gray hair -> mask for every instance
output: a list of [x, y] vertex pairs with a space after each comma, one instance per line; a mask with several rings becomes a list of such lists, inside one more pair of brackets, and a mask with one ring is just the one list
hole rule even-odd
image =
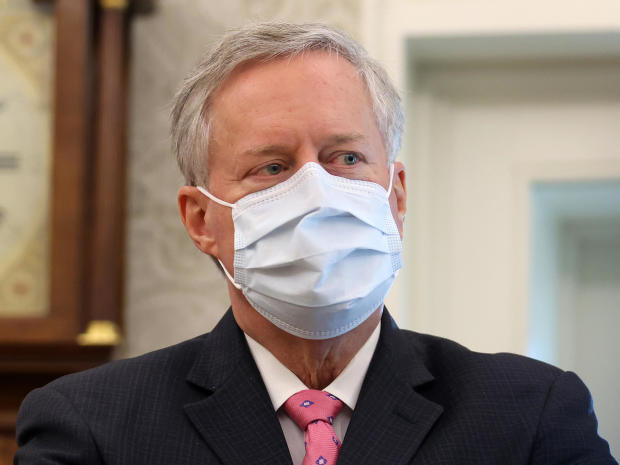
[[394, 161], [401, 145], [404, 118], [399, 96], [384, 69], [370, 57], [364, 48], [342, 32], [322, 24], [259, 23], [229, 32], [186, 79], [174, 98], [171, 116], [172, 122], [172, 145], [181, 171], [188, 185], [207, 184], [207, 155], [209, 132], [209, 108], [214, 93], [237, 67], [251, 61], [269, 61], [284, 57], [294, 57], [307, 51], [322, 50], [335, 53], [350, 62], [355, 68], [368, 90], [379, 130], [382, 135], [389, 161]]

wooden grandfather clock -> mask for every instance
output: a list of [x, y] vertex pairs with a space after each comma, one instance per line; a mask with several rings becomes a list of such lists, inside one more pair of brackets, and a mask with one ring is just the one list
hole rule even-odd
[[125, 195], [125, 140], [127, 0], [0, 0], [0, 465], [11, 463], [15, 448], [15, 421], [19, 404], [28, 391], [64, 374], [98, 365], [108, 360], [112, 349], [121, 339], [123, 262], [123, 231]]

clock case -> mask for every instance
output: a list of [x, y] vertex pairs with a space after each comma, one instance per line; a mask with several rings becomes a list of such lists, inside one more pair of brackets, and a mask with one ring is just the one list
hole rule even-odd
[[27, 392], [61, 375], [95, 366], [109, 360], [113, 347], [119, 343], [122, 324], [125, 186], [127, 57], [128, 5], [126, 1], [112, 0], [95, 2], [91, 0], [38, 0], [52, 5], [56, 30], [51, 201], [49, 224], [51, 240], [50, 248], [51, 258], [49, 308], [45, 317], [0, 317], [0, 464], [10, 463], [15, 442], [14, 429], [18, 407]]

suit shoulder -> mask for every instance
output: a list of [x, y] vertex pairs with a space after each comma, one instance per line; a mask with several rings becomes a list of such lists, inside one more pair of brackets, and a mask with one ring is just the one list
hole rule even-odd
[[116, 393], [126, 395], [127, 392], [139, 392], [145, 390], [156, 390], [166, 383], [171, 384], [184, 382], [185, 377], [208, 335], [207, 334], [167, 347], [144, 354], [136, 357], [112, 361], [97, 367], [58, 378], [42, 388], [54, 390], [70, 399], [87, 395], [87, 397], [97, 397], [105, 394], [108, 398]]
[[[492, 447], [471, 448], [472, 441], [479, 445], [502, 445], [495, 449], [496, 458], [484, 461], [490, 463], [516, 463], [519, 455], [529, 463], [549, 463], [550, 457], [554, 463], [580, 463], [615, 464], [606, 442], [598, 436], [596, 419], [592, 406], [591, 396], [583, 382], [574, 374], [524, 356], [505, 353], [488, 354], [473, 351], [453, 341], [438, 337], [400, 330], [401, 368], [404, 364], [421, 363], [431, 376], [416, 387], [417, 393], [442, 407], [442, 415], [434, 426], [434, 439], [450, 436], [450, 448], [462, 447], [461, 456], [480, 453], [493, 454]], [[478, 463], [479, 456], [474, 460], [463, 459], [459, 462]]]
[[549, 387], [564, 371], [549, 364], [525, 356], [509, 353], [485, 353], [473, 351], [454, 341], [436, 336], [417, 333], [410, 331], [402, 330], [401, 335], [407, 342], [408, 346], [414, 351], [416, 356], [422, 358], [426, 366], [436, 379], [479, 384], [490, 383], [496, 386], [503, 383], [511, 386], [530, 384]]

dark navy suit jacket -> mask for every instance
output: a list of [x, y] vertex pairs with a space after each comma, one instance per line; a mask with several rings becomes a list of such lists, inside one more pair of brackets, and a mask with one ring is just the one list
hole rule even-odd
[[[451, 341], [398, 329], [386, 310], [383, 317], [381, 335], [343, 443], [338, 465], [459, 464], [615, 464], [606, 442], [597, 435], [597, 425], [588, 391], [576, 375], [523, 357], [507, 354], [490, 355], [472, 352]], [[64, 377], [27, 395], [18, 417], [18, 450], [15, 464], [209, 465], [291, 464], [291, 460], [277, 417], [244, 338], [229, 310], [212, 333], [133, 359], [114, 362], [92, 370]]]

